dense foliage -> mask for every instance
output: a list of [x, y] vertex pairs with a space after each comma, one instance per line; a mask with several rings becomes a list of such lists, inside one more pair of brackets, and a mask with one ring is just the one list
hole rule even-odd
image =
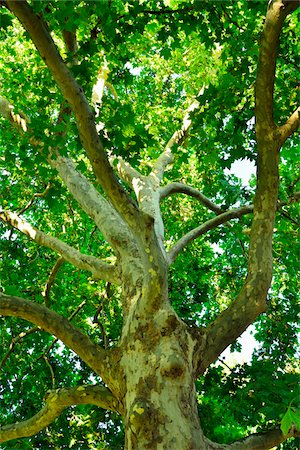
[[[29, 2], [35, 12], [47, 21], [53, 38], [69, 68], [90, 101], [101, 67], [108, 66], [108, 81], [96, 115], [102, 141], [108, 154], [119, 155], [144, 174], [148, 175], [151, 161], [159, 157], [169, 139], [181, 124], [188, 108], [196, 98], [200, 106], [191, 113], [192, 122], [188, 138], [174, 150], [175, 160], [165, 175], [164, 183], [181, 182], [196, 188], [223, 210], [252, 203], [255, 190], [255, 176], [247, 186], [229, 170], [234, 162], [239, 160], [256, 162], [256, 145], [254, 127], [254, 91], [259, 45], [267, 4], [261, 1], [230, 1], [226, 2], [166, 0], [156, 1], [57, 1]], [[24, 132], [20, 133], [4, 118], [0, 118], [0, 157], [1, 209], [15, 211], [35, 227], [60, 239], [84, 253], [104, 259], [112, 258], [111, 250], [98, 228], [81, 209], [46, 158], [49, 148], [58, 147], [61, 154], [72, 158], [88, 179], [94, 181], [94, 176], [78, 135], [75, 121], [46, 65], [19, 22], [1, 1], [0, 18], [0, 95], [8, 99], [34, 132], [35, 137], [44, 142], [44, 152], [39, 152]], [[300, 187], [299, 170], [299, 142], [294, 135], [285, 144], [281, 152], [279, 201], [285, 204], [277, 212], [274, 240], [274, 279], [268, 297], [269, 309], [257, 319], [252, 328], [257, 342], [251, 360], [228, 366], [218, 360], [196, 382], [201, 422], [205, 433], [212, 440], [226, 444], [252, 433], [278, 426], [291, 404], [294, 410], [298, 403], [299, 363], [297, 359], [297, 319], [299, 311], [299, 207], [295, 200]], [[122, 329], [122, 309], [120, 289], [108, 282], [94, 280], [89, 272], [81, 270], [58, 258], [56, 253], [34, 242], [5, 224], [0, 224], [1, 290], [8, 295], [19, 296], [43, 304], [68, 318], [96, 343], [106, 348], [116, 347]], [[248, 214], [224, 224], [201, 236], [182, 251], [169, 271], [169, 293], [173, 308], [187, 325], [204, 327], [209, 324], [228, 306], [239, 291], [247, 272], [247, 255], [252, 214]], [[0, 350], [1, 370], [1, 424], [13, 423], [32, 417], [41, 407], [47, 390], [101, 381], [77, 355], [52, 336], [24, 320], [2, 316], [1, 321]], [[121, 420], [117, 414], [90, 404], [67, 408], [58, 420], [35, 436], [3, 443], [2, 449], [122, 448], [124, 438]], [[286, 20], [281, 36], [275, 84], [275, 121], [282, 125], [295, 109], [297, 77], [297, 20], [294, 12]], [[162, 211], [168, 249], [187, 232], [216, 215], [197, 199], [178, 193], [163, 200]], [[77, 48], [75, 52], [68, 48], [64, 34], [67, 30], [71, 35], [76, 32]], [[277, 448], [293, 450], [298, 447], [295, 439], [288, 440]], [[240, 351], [242, 340], [232, 344], [232, 350]], [[133, 197], [129, 186], [122, 181], [124, 189]]]

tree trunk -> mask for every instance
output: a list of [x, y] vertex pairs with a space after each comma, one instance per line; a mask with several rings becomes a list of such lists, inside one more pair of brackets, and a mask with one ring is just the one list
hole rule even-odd
[[124, 380], [124, 412], [123, 417], [126, 435], [125, 450], [161, 449], [174, 450], [197, 450], [206, 448], [202, 431], [199, 422], [194, 381], [193, 358], [194, 342], [187, 327], [166, 304], [166, 308], [161, 308], [152, 315], [152, 319], [141, 314], [130, 320], [130, 329], [123, 339], [124, 351], [121, 358]]

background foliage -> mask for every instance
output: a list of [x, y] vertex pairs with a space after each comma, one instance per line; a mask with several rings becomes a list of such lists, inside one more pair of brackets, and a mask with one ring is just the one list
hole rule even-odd
[[[194, 114], [190, 138], [177, 152], [175, 161], [165, 181], [182, 181], [197, 188], [223, 209], [252, 202], [255, 180], [245, 187], [235, 175], [225, 170], [236, 160], [255, 161], [254, 116], [254, 88], [259, 40], [267, 3], [259, 1], [232, 1], [224, 2], [167, 0], [163, 1], [72, 1], [30, 2], [36, 13], [43, 15], [59, 48], [89, 98], [98, 73], [106, 58], [110, 71], [109, 80], [118, 94], [117, 101], [108, 88], [105, 92], [99, 120], [105, 124], [102, 139], [108, 152], [121, 155], [145, 173], [149, 173], [149, 162], [158, 156], [173, 133], [179, 126], [192, 99], [197, 98], [202, 106]], [[213, 365], [197, 383], [200, 416], [205, 432], [211, 439], [226, 443], [251, 432], [278, 424], [297, 393], [299, 370], [296, 357], [299, 284], [297, 269], [300, 251], [298, 206], [292, 203], [278, 213], [274, 244], [274, 282], [269, 297], [270, 309], [253, 324], [257, 345], [251, 360], [230, 369], [220, 363]], [[64, 187], [55, 173], [24, 137], [17, 136], [8, 124], [0, 118], [0, 193], [2, 207], [21, 213], [33, 225], [62, 239], [83, 252], [106, 257], [110, 254], [107, 244]], [[170, 298], [176, 311], [186, 323], [208, 324], [227, 306], [240, 287], [246, 271], [249, 217], [245, 217], [229, 225], [225, 225], [200, 238], [181, 254], [170, 272]], [[17, 342], [6, 360], [10, 344], [19, 334], [33, 327], [27, 322], [11, 318], [2, 319], [0, 340], [1, 378], [1, 422], [11, 423], [31, 416], [42, 406], [43, 396], [48, 389], [93, 382], [97, 378], [74, 354], [50, 336], [38, 329]], [[0, 92], [27, 115], [36, 134], [49, 146], [59, 144], [62, 151], [76, 161], [79, 169], [92, 179], [92, 174], [81, 146], [73, 119], [67, 122], [67, 136], [54, 143], [50, 134], [57, 118], [62, 98], [44, 63], [35, 50], [27, 34], [4, 8], [0, 9]], [[119, 291], [110, 286], [92, 281], [88, 275], [64, 262], [50, 291], [49, 306], [67, 318], [76, 312], [72, 321], [101, 345], [114, 346], [120, 334], [122, 323]], [[114, 414], [92, 406], [68, 409], [53, 425], [34, 437], [5, 443], [3, 449], [73, 448], [122, 449], [123, 435], [120, 419]], [[20, 295], [43, 304], [43, 291], [58, 255], [31, 242], [23, 236], [0, 225], [1, 288], [6, 294]], [[294, 108], [297, 81], [296, 52], [297, 20], [292, 14], [283, 32], [276, 77], [276, 120], [282, 124]], [[170, 243], [213, 215], [195, 200], [179, 195], [164, 200], [163, 209], [167, 237]], [[280, 199], [284, 201], [299, 189], [299, 143], [291, 139], [282, 151]], [[65, 50], [62, 38], [62, 29], [76, 31], [79, 46], [76, 66]], [[296, 449], [297, 443], [291, 441], [281, 445], [281, 449]], [[239, 350], [239, 342], [232, 349]]]

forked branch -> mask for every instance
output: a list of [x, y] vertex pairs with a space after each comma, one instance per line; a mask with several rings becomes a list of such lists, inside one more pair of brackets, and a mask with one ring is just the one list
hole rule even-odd
[[93, 404], [108, 410], [117, 411], [119, 407], [118, 402], [109, 390], [103, 386], [89, 385], [85, 385], [77, 387], [47, 391], [44, 400], [45, 404], [39, 412], [29, 419], [24, 421], [4, 426], [0, 428], [0, 443], [10, 440], [34, 435], [49, 425], [61, 414], [63, 410], [72, 405], [87, 404]]

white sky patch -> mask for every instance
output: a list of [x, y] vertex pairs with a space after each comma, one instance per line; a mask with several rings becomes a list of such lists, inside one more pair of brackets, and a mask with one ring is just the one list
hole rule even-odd
[[231, 165], [230, 169], [225, 169], [225, 171], [224, 171], [226, 175], [231, 174], [233, 174], [242, 180], [243, 187], [244, 186], [248, 186], [251, 176], [256, 174], [256, 167], [254, 162], [246, 159], [241, 159], [236, 161]]
[[241, 352], [236, 351], [231, 353], [230, 350], [230, 346], [220, 355], [220, 359], [222, 359], [228, 366], [233, 367], [237, 364], [250, 363], [254, 349], [259, 345], [253, 335], [255, 329], [253, 325], [250, 325], [247, 329], [238, 339], [238, 341], [242, 346]]
[[143, 67], [133, 67], [133, 65], [129, 62], [127, 62], [124, 67], [128, 69], [131, 74], [135, 76], [139, 76], [141, 72], [142, 68]]

